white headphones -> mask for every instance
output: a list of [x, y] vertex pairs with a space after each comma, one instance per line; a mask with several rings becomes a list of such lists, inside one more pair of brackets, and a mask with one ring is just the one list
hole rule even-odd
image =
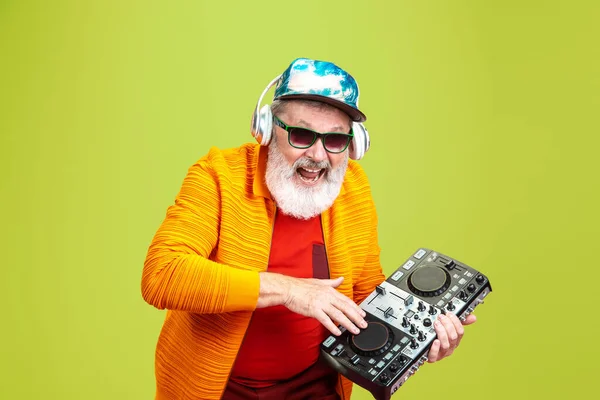
[[[264, 97], [269, 90], [282, 77], [279, 75], [269, 83], [262, 93], [258, 101], [252, 116], [251, 129], [251, 133], [260, 145], [265, 146], [269, 145], [272, 135], [273, 116], [271, 110], [270, 105], [266, 104], [260, 109], [260, 105]], [[352, 127], [354, 136], [349, 148], [349, 157], [354, 160], [360, 160], [368, 150], [370, 146], [370, 140], [368, 132], [364, 125], [358, 122], [353, 122]]]

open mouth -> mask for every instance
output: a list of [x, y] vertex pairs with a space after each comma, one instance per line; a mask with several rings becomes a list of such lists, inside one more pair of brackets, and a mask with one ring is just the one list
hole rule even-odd
[[326, 169], [310, 169], [301, 167], [296, 170], [298, 176], [302, 182], [309, 184], [315, 184], [323, 175]]

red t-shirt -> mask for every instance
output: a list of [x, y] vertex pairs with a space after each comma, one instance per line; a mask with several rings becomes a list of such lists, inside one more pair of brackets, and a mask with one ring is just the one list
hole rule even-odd
[[[285, 306], [275, 306], [255, 310], [232, 371], [230, 379], [238, 383], [255, 388], [267, 387], [292, 377], [312, 365], [319, 358], [320, 344], [328, 334], [320, 321], [291, 312]], [[269, 260], [268, 271], [300, 278], [329, 278], [329, 273], [324, 244], [320, 217], [315, 217], [309, 220], [301, 220], [284, 214], [278, 210], [276, 216]]]

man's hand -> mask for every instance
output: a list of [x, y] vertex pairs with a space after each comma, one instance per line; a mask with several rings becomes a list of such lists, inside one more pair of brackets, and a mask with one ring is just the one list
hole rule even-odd
[[363, 317], [367, 314], [349, 298], [335, 290], [343, 281], [343, 276], [335, 279], [309, 279], [295, 278], [277, 274], [261, 273], [261, 288], [257, 308], [282, 304], [290, 310], [299, 314], [317, 319], [332, 333], [337, 336], [342, 334], [336, 325], [340, 325], [356, 335], [360, 332], [358, 328], [366, 328], [367, 324]]
[[449, 314], [439, 316], [434, 324], [434, 328], [437, 335], [437, 339], [435, 339], [428, 353], [428, 362], [431, 363], [439, 361], [446, 357], [451, 355], [459, 344], [464, 334], [464, 330], [463, 325], [469, 325], [476, 322], [476, 317], [473, 313], [469, 315], [463, 323], [453, 313], [447, 313]]

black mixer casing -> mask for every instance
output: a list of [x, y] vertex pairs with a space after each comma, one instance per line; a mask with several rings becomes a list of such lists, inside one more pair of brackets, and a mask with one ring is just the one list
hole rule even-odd
[[352, 381], [370, 391], [376, 399], [388, 399], [427, 360], [428, 352], [436, 336], [433, 324], [440, 314], [454, 313], [463, 321], [492, 290], [488, 277], [461, 262], [432, 250], [420, 248], [359, 305], [366, 313], [369, 326], [355, 336], [341, 327], [342, 334], [338, 337], [331, 335], [321, 343], [321, 356], [337, 371]]

